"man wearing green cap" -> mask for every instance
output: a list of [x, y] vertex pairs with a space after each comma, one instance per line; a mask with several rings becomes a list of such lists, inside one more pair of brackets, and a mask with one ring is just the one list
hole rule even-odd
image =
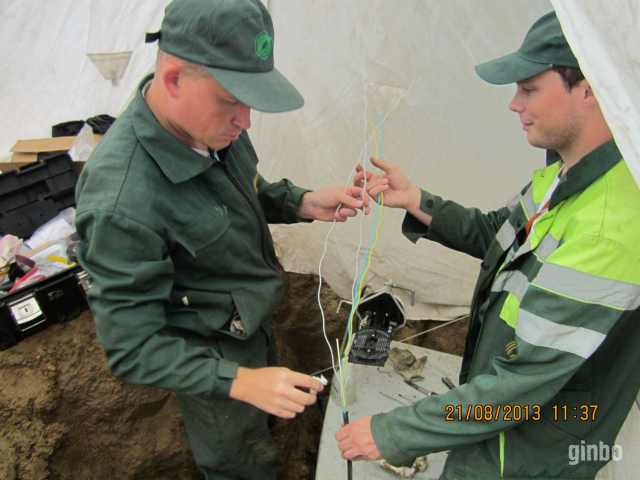
[[402, 232], [414, 242], [423, 237], [483, 260], [473, 299], [459, 387], [437, 396], [430, 396], [407, 407], [355, 421], [335, 434], [344, 459], [385, 459], [393, 465], [407, 465], [420, 455], [450, 450], [441, 479], [544, 478], [593, 478], [611, 457], [617, 435], [639, 391], [640, 337], [640, 192], [613, 139], [589, 84], [584, 78], [553, 11], [533, 24], [518, 52], [475, 67], [480, 77], [491, 84], [517, 83], [517, 91], [508, 108], [517, 113], [531, 145], [548, 150], [547, 167], [534, 173], [533, 180], [502, 209], [486, 214], [443, 199], [416, 187], [396, 166], [374, 158], [372, 163], [386, 172], [382, 179], [371, 177], [366, 189], [373, 197], [384, 191], [385, 206], [407, 209]]
[[282, 297], [283, 282], [276, 269], [276, 257], [268, 224], [318, 220], [343, 222], [366, 204], [361, 187], [331, 188], [313, 192], [296, 187], [286, 179], [270, 184], [257, 171], [258, 160], [248, 136], [251, 109], [267, 112], [280, 112], [300, 108], [304, 101], [295, 88], [273, 67], [274, 30], [269, 13], [259, 0], [176, 0], [167, 7], [160, 32], [146, 36], [148, 41], [160, 41], [155, 75], [144, 78], [133, 101], [109, 131], [86, 164], [77, 187], [77, 229], [82, 239], [78, 251], [79, 261], [94, 280], [89, 296], [99, 340], [104, 347], [111, 372], [127, 380], [176, 392], [196, 462], [206, 479], [270, 479], [276, 476], [276, 450], [267, 425], [268, 414], [290, 419], [317, 400], [309, 390], [321, 391], [324, 385], [307, 375], [276, 367], [275, 341], [268, 320]]

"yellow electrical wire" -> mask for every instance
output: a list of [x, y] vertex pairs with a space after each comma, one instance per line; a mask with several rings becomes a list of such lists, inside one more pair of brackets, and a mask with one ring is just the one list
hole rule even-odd
[[[345, 410], [347, 405], [346, 383], [348, 372], [348, 368], [347, 355], [354, 339], [353, 330], [353, 318], [354, 316], [360, 301], [360, 288], [356, 294], [356, 299], [349, 322], [349, 340], [344, 350], [344, 363], [345, 365], [342, 389], [343, 399], [343, 406]], [[379, 238], [379, 231], [383, 218], [384, 195], [381, 191], [380, 196], [380, 203], [379, 207], [380, 217], [376, 228], [374, 241], [370, 249], [365, 267], [364, 273], [361, 278], [363, 282], [370, 267], [373, 250], [377, 243]], [[374, 137], [374, 142], [376, 149], [376, 154], [379, 159], [380, 153], [380, 147], [378, 142], [376, 130], [374, 125], [369, 119], [369, 123], [372, 128]], [[376, 168], [379, 178], [381, 178], [381, 174], [380, 169]]]

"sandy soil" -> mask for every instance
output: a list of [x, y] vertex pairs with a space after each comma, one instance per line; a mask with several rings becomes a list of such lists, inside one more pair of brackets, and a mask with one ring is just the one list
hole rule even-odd
[[[106, 367], [104, 355], [96, 338], [91, 313], [85, 310], [81, 316], [67, 323], [55, 325], [0, 354], [0, 478], [8, 480], [125, 479], [148, 480], [179, 479], [198, 479], [198, 471], [193, 461], [175, 397], [169, 392], [127, 383], [111, 376]], [[317, 303], [317, 276], [285, 273], [286, 291], [284, 300], [272, 319], [277, 338], [281, 365], [306, 373], [316, 372], [331, 365], [329, 352], [322, 333], [320, 312]], [[321, 404], [328, 399], [321, 395], [321, 401], [291, 421], [277, 420], [273, 430], [279, 452], [279, 477], [284, 480], [313, 479], [322, 423]], [[462, 352], [466, 322], [463, 321], [409, 341], [434, 349], [458, 354]], [[329, 288], [323, 288], [322, 296], [327, 322], [327, 334], [332, 340], [343, 335], [348, 312], [344, 309], [339, 316], [335, 313], [339, 299]], [[402, 339], [428, 328], [432, 322], [411, 322], [396, 335]]]

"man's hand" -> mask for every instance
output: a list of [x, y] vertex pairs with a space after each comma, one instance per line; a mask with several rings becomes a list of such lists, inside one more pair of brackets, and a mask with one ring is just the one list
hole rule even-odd
[[[400, 169], [385, 161], [371, 157], [371, 163], [385, 173], [380, 179], [375, 171], [366, 171], [367, 179], [367, 183], [366, 187], [367, 193], [377, 201], [378, 194], [384, 191], [384, 205], [390, 207], [411, 210], [419, 207], [421, 196], [420, 189], [412, 183]], [[361, 166], [357, 165], [357, 173], [354, 179], [354, 185], [362, 187], [364, 184], [364, 176], [365, 172]]]
[[230, 393], [231, 398], [249, 403], [262, 410], [282, 418], [294, 418], [297, 413], [303, 412], [306, 406], [314, 404], [317, 398], [315, 394], [307, 393], [296, 388], [312, 389], [318, 392], [323, 391], [324, 385], [310, 376], [295, 372], [286, 368], [276, 367], [270, 367], [258, 369], [249, 369], [240, 367], [237, 376], [233, 381]]
[[374, 442], [371, 431], [371, 414], [349, 424], [336, 433], [335, 438], [338, 442], [338, 446], [342, 453], [341, 455], [343, 459], [356, 461], [361, 460], [378, 460], [383, 458], [381, 455]]
[[344, 187], [337, 186], [305, 193], [298, 211], [298, 216], [303, 219], [312, 219], [324, 221], [333, 221], [344, 222], [349, 217], [353, 217], [357, 215], [357, 210], [364, 207], [365, 215], [369, 213], [369, 197], [360, 187], [354, 186], [347, 187], [346, 194]]

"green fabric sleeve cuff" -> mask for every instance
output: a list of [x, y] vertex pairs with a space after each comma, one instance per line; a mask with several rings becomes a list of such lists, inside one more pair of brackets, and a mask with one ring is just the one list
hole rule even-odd
[[217, 367], [214, 374], [214, 384], [212, 393], [217, 397], [221, 396], [225, 397], [229, 397], [231, 388], [233, 381], [237, 376], [239, 366], [237, 363], [222, 359], [217, 359], [216, 362]]
[[[421, 238], [427, 238], [430, 227], [428, 227], [411, 214], [407, 212], [402, 225], [402, 233], [411, 241], [415, 243]], [[442, 202], [441, 198], [433, 195], [428, 192], [421, 190], [420, 210], [434, 217], [434, 221], [437, 214], [438, 209]]]
[[415, 459], [407, 455], [399, 449], [390, 432], [387, 424], [387, 420], [392, 418], [384, 414], [377, 414], [372, 417], [371, 424], [372, 435], [377, 448], [385, 460], [394, 467], [412, 466]]
[[291, 208], [287, 207], [287, 215], [288, 223], [310, 223], [314, 221], [313, 219], [302, 219], [298, 216], [298, 212], [302, 202], [304, 194], [313, 191], [298, 187], [294, 187], [291, 191], [292, 204]]

